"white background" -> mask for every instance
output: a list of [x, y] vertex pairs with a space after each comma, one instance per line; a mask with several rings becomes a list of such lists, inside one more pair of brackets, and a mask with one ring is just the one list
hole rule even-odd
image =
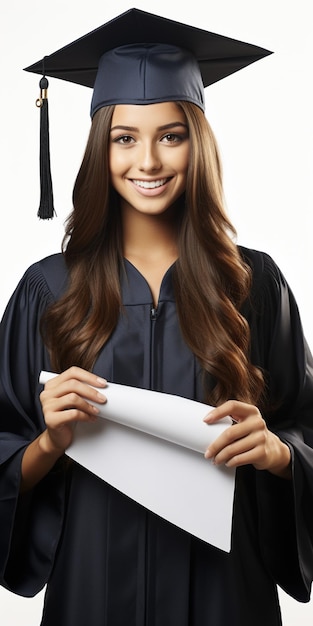
[[[313, 105], [312, 72], [313, 50], [309, 0], [220, 0], [181, 2], [179, 8], [165, 0], [130, 3], [122, 0], [110, 3], [98, 0], [81, 3], [77, 0], [54, 0], [49, 3], [36, 0], [11, 0], [0, 4], [0, 54], [1, 76], [0, 119], [1, 199], [0, 258], [1, 275], [0, 314], [23, 271], [29, 264], [41, 257], [59, 250], [63, 231], [63, 223], [71, 208], [72, 187], [82, 156], [89, 128], [90, 90], [51, 79], [49, 94], [52, 166], [57, 220], [39, 223], [37, 216], [39, 193], [38, 153], [39, 113], [34, 104], [39, 94], [38, 76], [23, 72], [22, 68], [42, 58], [133, 6], [196, 26], [268, 48], [276, 53], [207, 89], [207, 114], [218, 140], [224, 166], [224, 180], [228, 212], [238, 230], [238, 243], [270, 252], [284, 272], [297, 298], [308, 342], [313, 347], [312, 254], [313, 222], [312, 200], [313, 134]], [[42, 593], [34, 599], [19, 598], [0, 589], [0, 626], [39, 626], [42, 602]], [[284, 626], [313, 626], [313, 601], [302, 606], [280, 592]]]

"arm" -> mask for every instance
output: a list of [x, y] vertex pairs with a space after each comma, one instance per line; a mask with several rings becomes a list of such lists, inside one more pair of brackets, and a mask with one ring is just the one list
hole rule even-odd
[[[261, 368], [266, 378], [266, 396], [270, 404], [264, 412], [266, 427], [256, 408], [252, 406], [243, 417], [239, 411], [237, 423], [231, 428], [243, 435], [243, 429], [249, 425], [250, 433], [261, 438], [261, 447], [255, 442], [255, 449], [251, 456], [250, 450], [241, 450], [242, 456], [250, 455], [251, 466], [243, 466], [238, 473], [243, 480], [253, 464], [256, 468], [252, 484], [257, 504], [255, 522], [259, 538], [259, 547], [266, 567], [278, 584], [288, 593], [299, 601], [308, 601], [313, 577], [313, 531], [311, 510], [313, 505], [313, 368], [312, 357], [304, 338], [297, 305], [288, 284], [272, 259], [266, 255], [253, 251], [245, 251], [245, 255], [253, 269], [253, 285], [250, 299], [246, 302], [242, 312], [248, 321], [251, 332], [251, 361]], [[239, 466], [239, 458], [234, 454], [229, 457]], [[213, 457], [222, 451], [216, 449], [210, 451]], [[238, 413], [238, 407], [227, 407], [230, 412], [234, 410]], [[236, 435], [232, 431], [231, 439]], [[236, 445], [242, 445], [239, 439]], [[252, 417], [255, 423], [252, 427]]]
[[[0, 545], [0, 584], [19, 594], [29, 596], [36, 594], [46, 583], [53, 567], [54, 558], [62, 531], [66, 504], [66, 489], [72, 473], [63, 463], [62, 458], [55, 463], [61, 450], [43, 448], [51, 441], [40, 435], [47, 430], [39, 397], [41, 388], [37, 379], [41, 370], [50, 370], [51, 366], [48, 353], [41, 339], [40, 322], [42, 315], [54, 298], [54, 293], [58, 294], [67, 280], [67, 271], [61, 255], [54, 255], [28, 269], [14, 292], [6, 309], [0, 327], [0, 516], [1, 522]], [[21, 496], [21, 480], [24, 490], [29, 490]], [[53, 291], [49, 286], [53, 281]], [[23, 478], [21, 473], [23, 459]]]

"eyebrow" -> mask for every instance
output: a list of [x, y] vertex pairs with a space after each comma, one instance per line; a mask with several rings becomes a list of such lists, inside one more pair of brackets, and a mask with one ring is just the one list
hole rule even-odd
[[[159, 131], [170, 130], [175, 128], [178, 127], [183, 127], [187, 129], [188, 129], [188, 127], [185, 123], [181, 122], [172, 122], [161, 126], [156, 129]], [[110, 132], [117, 130], [129, 131], [134, 132], [139, 132], [140, 128], [131, 126], [123, 125], [116, 125], [110, 129]]]

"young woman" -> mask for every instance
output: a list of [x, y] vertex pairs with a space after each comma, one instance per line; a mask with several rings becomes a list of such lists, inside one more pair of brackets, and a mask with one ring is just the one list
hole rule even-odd
[[[278, 626], [281, 622], [276, 584], [301, 601], [308, 601], [313, 572], [313, 526], [311, 518], [313, 465], [312, 436], [313, 393], [312, 358], [304, 340], [296, 302], [278, 267], [267, 254], [237, 247], [234, 241], [235, 230], [224, 212], [221, 169], [216, 142], [200, 105], [185, 97], [171, 99], [166, 93], [156, 102], [115, 102], [95, 107], [89, 140], [74, 189], [74, 209], [68, 221], [62, 253], [42, 260], [28, 269], [8, 305], [1, 327], [1, 522], [0, 550], [2, 583], [17, 594], [33, 595], [47, 583], [42, 626], [100, 626], [231, 625]], [[231, 550], [229, 554], [199, 540], [148, 511], [66, 457], [78, 421], [95, 422], [99, 413], [94, 403], [104, 402], [105, 380], [179, 395], [216, 406], [206, 420], [210, 424], [230, 414], [235, 422], [207, 449], [206, 458], [237, 468]], [[41, 369], [59, 373], [41, 389], [37, 380]]]

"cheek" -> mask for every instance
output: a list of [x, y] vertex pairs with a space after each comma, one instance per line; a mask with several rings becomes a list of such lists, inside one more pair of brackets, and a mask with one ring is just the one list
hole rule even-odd
[[189, 146], [183, 150], [179, 156], [179, 158], [177, 161], [177, 170], [181, 172], [182, 173], [187, 174], [189, 164], [190, 152]]
[[109, 168], [109, 176], [111, 185], [115, 188], [117, 183], [118, 185], [119, 175], [116, 159], [115, 156], [112, 151], [113, 150], [110, 150], [109, 157], [109, 164], [108, 162]]
[[125, 157], [125, 153], [118, 150], [115, 150], [113, 145], [110, 150], [109, 153], [109, 169], [111, 177], [114, 176], [118, 176], [122, 173], [126, 166], [126, 162], [127, 160]]
[[111, 178], [112, 176], [112, 165], [114, 161], [113, 160], [112, 148], [110, 147], [108, 155], [108, 162], [109, 174]]

